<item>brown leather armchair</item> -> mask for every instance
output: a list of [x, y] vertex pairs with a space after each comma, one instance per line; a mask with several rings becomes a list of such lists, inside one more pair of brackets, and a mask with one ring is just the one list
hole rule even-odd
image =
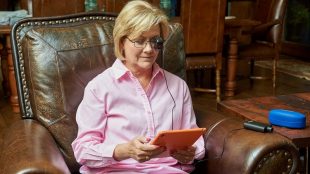
[[257, 0], [256, 3], [254, 13], [254, 20], [261, 22], [261, 24], [255, 27], [250, 31], [243, 32], [247, 34], [251, 35], [251, 43], [240, 47], [239, 52], [238, 58], [243, 59], [250, 60], [250, 69], [251, 79], [266, 79], [266, 77], [258, 76], [254, 76], [254, 61], [261, 60], [273, 60], [272, 79], [273, 89], [276, 85], [276, 75], [277, 61], [279, 58], [280, 53], [280, 49], [283, 26], [283, 20], [284, 20], [287, 3], [287, 0]]
[[[79, 167], [74, 158], [71, 145], [77, 133], [77, 126], [75, 120], [76, 109], [82, 98], [85, 85], [95, 76], [111, 65], [114, 60], [112, 30], [114, 25], [115, 15], [104, 13], [83, 13], [67, 16], [44, 18], [31, 18], [20, 21], [14, 25], [12, 32], [12, 42], [14, 54], [14, 63], [22, 118], [5, 131], [4, 141], [0, 148], [0, 173], [6, 174], [45, 173], [78, 173]], [[205, 136], [207, 152], [206, 160], [199, 163], [196, 173], [228, 173], [232, 174], [249, 173], [276, 173], [280, 172], [294, 173], [298, 167], [299, 155], [295, 146], [287, 139], [275, 133], [264, 134], [244, 129], [241, 121], [220, 115], [199, 115], [198, 119], [200, 127], [210, 128]], [[185, 78], [185, 59], [182, 26], [178, 24], [170, 24], [171, 33], [164, 45], [164, 58], [165, 68], [181, 77]]]

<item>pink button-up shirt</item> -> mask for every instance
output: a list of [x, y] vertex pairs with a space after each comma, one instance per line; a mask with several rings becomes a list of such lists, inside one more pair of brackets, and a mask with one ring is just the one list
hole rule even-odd
[[[195, 128], [197, 127], [189, 90], [186, 82], [173, 74], [163, 70], [155, 63], [153, 67], [153, 74], [147, 91], [144, 91], [138, 80], [124, 65], [121, 61], [117, 59], [112, 66], [89, 82], [85, 89], [83, 99], [78, 108], [76, 118], [78, 126], [78, 134], [72, 145], [76, 159], [82, 166], [80, 170], [81, 173], [105, 173], [113, 171], [132, 173], [182, 173], [191, 171], [194, 167], [189, 164], [180, 164], [166, 153], [143, 163], [139, 163], [133, 159], [128, 159], [120, 161], [113, 160], [113, 152], [117, 144], [125, 143], [140, 135], [152, 138], [154, 138], [158, 132], [163, 130]], [[196, 159], [202, 159], [205, 153], [203, 137], [200, 137], [195, 144], [196, 148]]]

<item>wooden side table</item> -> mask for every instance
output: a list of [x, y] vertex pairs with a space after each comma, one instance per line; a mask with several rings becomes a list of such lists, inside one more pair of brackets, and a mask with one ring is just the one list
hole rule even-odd
[[245, 99], [231, 100], [227, 100], [223, 101], [218, 104], [218, 109], [223, 112], [235, 116], [240, 117], [247, 120], [253, 120], [264, 123], [269, 123], [268, 116], [269, 111], [273, 109], [285, 109], [300, 112], [306, 115], [306, 128], [302, 129], [291, 129], [277, 126], [273, 126], [274, 132], [284, 136], [291, 140], [301, 151], [305, 151], [305, 169], [308, 174], [310, 164], [308, 159], [310, 154], [309, 147], [310, 149], [310, 92], [305, 93], [299, 93], [287, 95], [272, 96], [262, 97], [257, 97]]
[[[7, 74], [9, 76], [4, 78], [4, 80], [8, 80], [10, 92], [10, 103], [12, 107], [12, 109], [14, 113], [18, 113], [20, 112], [18, 100], [17, 92], [15, 75], [14, 70], [12, 53], [10, 36], [11, 28], [11, 26], [7, 25], [0, 25], [0, 35], [4, 35], [6, 43], [5, 47], [6, 51], [6, 55], [2, 55], [1, 57], [3, 60], [1, 61], [5, 64], [1, 66], [3, 66], [7, 65], [7, 67], [6, 67], [8, 71], [6, 74], [6, 72], [2, 73], [5, 75]], [[3, 83], [7, 83], [6, 81]]]
[[229, 19], [225, 19], [224, 33], [229, 36], [229, 46], [228, 50], [227, 67], [227, 80], [225, 84], [225, 96], [231, 97], [230, 96], [235, 96], [235, 91], [237, 86], [236, 81], [237, 66], [238, 56], [238, 40], [241, 36], [243, 31], [243, 29], [256, 26], [262, 23], [259, 21], [252, 20], [248, 19], [228, 18]]

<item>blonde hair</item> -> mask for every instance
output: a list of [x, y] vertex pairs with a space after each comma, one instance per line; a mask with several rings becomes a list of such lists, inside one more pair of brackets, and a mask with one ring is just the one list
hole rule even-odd
[[159, 25], [161, 28], [163, 36], [162, 35], [163, 39], [167, 38], [169, 33], [168, 22], [168, 18], [162, 10], [152, 5], [145, 1], [141, 0], [136, 0], [132, 1], [129, 1], [123, 8], [116, 19], [115, 24], [113, 31], [114, 43], [114, 50], [116, 58], [123, 58], [122, 42], [124, 41], [125, 37], [130, 35], [134, 38], [138, 37], [144, 32], [149, 30], [153, 27]]

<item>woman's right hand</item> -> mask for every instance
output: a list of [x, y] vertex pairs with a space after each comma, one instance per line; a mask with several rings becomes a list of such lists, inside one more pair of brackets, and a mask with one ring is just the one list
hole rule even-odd
[[140, 136], [135, 138], [127, 143], [117, 145], [114, 151], [114, 159], [119, 161], [125, 159], [132, 158], [139, 162], [145, 162], [158, 155], [165, 151], [165, 148], [163, 147], [158, 146], [149, 144], [150, 139], [145, 137]]

